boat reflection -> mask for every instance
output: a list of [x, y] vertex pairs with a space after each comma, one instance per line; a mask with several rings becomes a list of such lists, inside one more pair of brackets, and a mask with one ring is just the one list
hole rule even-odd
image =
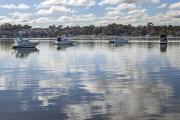
[[160, 48], [161, 52], [166, 52], [167, 50], [167, 44], [163, 44], [159, 46], [161, 47]]
[[18, 58], [26, 58], [32, 53], [38, 52], [40, 51], [36, 48], [16, 48], [15, 50], [14, 48], [15, 56]]
[[121, 46], [125, 46], [129, 44], [130, 43], [119, 43], [111, 44], [111, 43], [108, 45], [116, 47]]
[[57, 45], [57, 50], [65, 50], [67, 48], [75, 46], [73, 45]]

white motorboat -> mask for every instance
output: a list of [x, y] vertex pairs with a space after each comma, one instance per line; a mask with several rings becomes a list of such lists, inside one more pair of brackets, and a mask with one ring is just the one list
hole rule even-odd
[[73, 41], [69, 40], [69, 38], [68, 38], [64, 35], [60, 35], [62, 36], [58, 37], [56, 42], [54, 43], [57, 45], [73, 45]]
[[161, 45], [165, 45], [163, 44], [167, 45], [168, 43], [168, 41], [166, 35], [161, 35], [160, 38], [159, 44]]
[[116, 39], [109, 41], [109, 43], [117, 44], [122, 43], [128, 43], [128, 40], [122, 37], [118, 38], [114, 38]]
[[35, 48], [38, 44], [38, 42], [32, 42], [27, 39], [19, 38], [15, 38], [15, 46], [12, 47], [15, 48]]

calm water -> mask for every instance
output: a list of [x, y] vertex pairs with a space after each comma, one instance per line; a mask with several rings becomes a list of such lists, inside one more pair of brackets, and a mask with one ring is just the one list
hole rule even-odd
[[113, 46], [106, 43], [85, 43], [70, 47], [58, 47], [48, 42], [43, 42], [38, 45], [37, 49], [24, 49], [12, 50], [12, 42], [0, 42], [0, 120], [76, 120], [83, 120], [88, 119], [99, 120], [103, 119], [108, 120], [180, 120], [180, 44], [175, 43], [169, 44], [167, 48], [161, 48], [157, 43], [132, 43], [127, 45]]

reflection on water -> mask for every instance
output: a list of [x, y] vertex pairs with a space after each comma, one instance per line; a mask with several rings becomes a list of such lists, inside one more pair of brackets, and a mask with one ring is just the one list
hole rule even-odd
[[73, 45], [55, 45], [57, 46], [57, 50], [65, 50], [67, 48], [75, 46]]
[[167, 48], [167, 45], [165, 43], [164, 45], [160, 45], [160, 48], [161, 52], [166, 52]]
[[167, 104], [167, 101], [169, 97], [172, 93], [172, 88], [160, 82], [159, 83], [155, 85], [151, 84], [147, 84], [138, 82], [133, 82], [133, 83], [129, 85], [126, 82], [125, 84], [121, 83], [117, 84], [119, 82], [115, 82], [113, 83], [107, 83], [105, 86], [103, 85], [91, 83], [87, 83], [87, 85], [84, 89], [92, 92], [92, 90], [94, 94], [100, 93], [98, 92], [101, 91], [103, 96], [100, 98], [87, 103], [83, 103], [77, 104], [68, 105], [65, 111], [66, 112], [68, 113], [68, 117], [74, 119], [89, 119], [99, 114], [104, 115], [108, 115], [108, 118], [115, 120], [119, 120], [123, 119], [132, 118], [139, 120], [146, 116], [146, 117], [150, 119], [152, 115], [156, 115], [160, 116], [163, 112], [163, 105]]
[[[11, 50], [11, 44], [3, 42], [0, 46], [0, 61], [1, 65], [0, 70], [0, 115], [2, 120], [37, 120], [41, 119], [46, 120], [54, 120], [67, 119], [71, 120], [100, 119], [125, 120], [142, 120], [146, 119], [165, 120], [179, 120], [180, 106], [180, 73], [180, 44], [170, 44], [165, 49], [158, 45], [153, 43], [133, 43], [125, 45], [115, 46], [110, 45], [107, 43], [88, 43], [80, 44], [76, 46], [66, 47], [62, 49], [57, 49], [57, 46], [49, 44], [48, 42], [39, 44], [38, 49], [40, 50]], [[25, 59], [19, 59], [15, 57], [22, 57]]]
[[18, 58], [26, 58], [32, 53], [38, 52], [40, 51], [36, 48], [16, 48], [15, 50], [14, 48], [15, 56]]

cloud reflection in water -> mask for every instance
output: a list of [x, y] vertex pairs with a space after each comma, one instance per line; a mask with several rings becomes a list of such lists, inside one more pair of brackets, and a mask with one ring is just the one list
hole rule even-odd
[[[96, 118], [119, 120], [142, 119], [167, 119], [170, 115], [172, 119], [176, 119], [180, 111], [174, 112], [172, 111], [167, 113], [165, 109], [172, 109], [175, 103], [171, 102], [173, 96], [176, 92], [176, 88], [174, 88], [174, 84], [170, 76], [165, 74], [169, 70], [179, 70], [180, 66], [175, 56], [179, 54], [179, 47], [168, 46], [167, 51], [162, 53], [157, 45], [152, 45], [149, 47], [145, 44], [131, 44], [124, 46], [110, 46], [107, 44], [89, 45], [75, 46], [62, 50], [56, 50], [55, 46], [49, 46], [46, 44], [40, 44], [40, 50], [39, 54], [30, 55], [26, 58], [22, 59], [17, 59], [13, 56], [6, 53], [10, 51], [1, 51], [0, 58], [1, 63], [0, 74], [0, 89], [2, 93], [10, 90], [15, 92], [14, 97], [18, 99], [21, 102], [15, 102], [16, 106], [15, 105], [16, 110], [29, 111], [34, 109], [41, 110], [49, 110], [49, 114], [53, 114], [52, 111], [57, 111], [65, 114], [70, 119], [76, 119], [80, 120]], [[180, 75], [179, 74], [175, 74], [177, 79]], [[9, 97], [7, 94], [3, 97]], [[3, 58], [5, 54], [7, 58]], [[174, 74], [172, 71], [170, 74]], [[44, 119], [49, 119], [48, 117]]]

